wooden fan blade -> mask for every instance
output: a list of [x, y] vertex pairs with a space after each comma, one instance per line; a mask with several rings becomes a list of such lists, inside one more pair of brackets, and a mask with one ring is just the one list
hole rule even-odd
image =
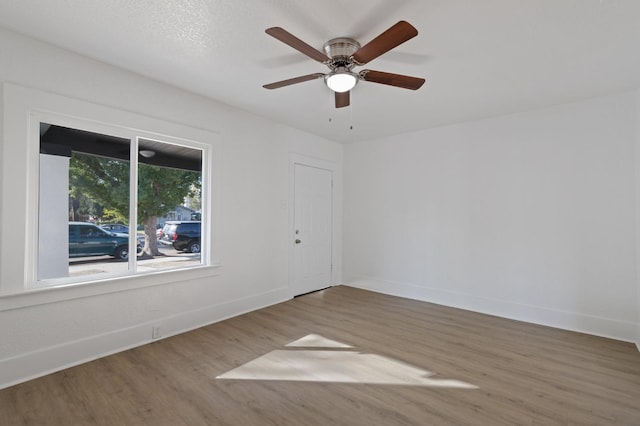
[[335, 107], [338, 108], [349, 106], [350, 102], [350, 91], [346, 91], [348, 92], [335, 92]]
[[378, 83], [407, 89], [416, 90], [420, 88], [425, 83], [425, 79], [421, 78], [384, 72], [371, 70], [364, 70], [359, 73], [361, 79], [370, 82]]
[[360, 48], [352, 57], [358, 64], [362, 65], [367, 63], [419, 34], [417, 29], [405, 21], [400, 21], [394, 25], [365, 45]]
[[323, 53], [299, 39], [287, 31], [280, 27], [272, 27], [265, 30], [266, 33], [304, 54], [313, 59], [319, 62], [324, 62], [330, 59]]
[[268, 84], [263, 85], [264, 88], [269, 89], [274, 89], [290, 85], [312, 80], [325, 76], [321, 73], [308, 74], [310, 75], [301, 76], [285, 80]]

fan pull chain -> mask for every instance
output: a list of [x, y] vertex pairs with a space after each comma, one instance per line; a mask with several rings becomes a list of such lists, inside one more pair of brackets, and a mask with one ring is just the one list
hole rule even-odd
[[351, 102], [349, 102], [349, 130], [353, 130], [353, 92], [352, 90], [351, 97]]
[[350, 95], [349, 114], [349, 122], [350, 124], [349, 129], [353, 131], [353, 91], [351, 91]]

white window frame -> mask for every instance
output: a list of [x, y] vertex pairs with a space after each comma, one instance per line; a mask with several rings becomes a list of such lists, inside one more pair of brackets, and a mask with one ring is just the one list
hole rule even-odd
[[[213, 242], [216, 216], [211, 209], [218, 207], [213, 198], [216, 191], [212, 186], [221, 179], [214, 177], [214, 152], [219, 142], [217, 133], [78, 100], [5, 83], [3, 87], [4, 109], [2, 208], [1, 222], [6, 225], [9, 214], [14, 215], [16, 208], [26, 213], [16, 218], [14, 226], [5, 228], [0, 235], [0, 252], [2, 256], [0, 274], [0, 308], [22, 306], [128, 289], [164, 284], [198, 277], [216, 275], [218, 263], [215, 259]], [[140, 273], [135, 270], [135, 257], [130, 257], [129, 269], [126, 273], [72, 278], [37, 280], [37, 263], [40, 137], [39, 130], [41, 122], [120, 137], [131, 140], [131, 152], [137, 156], [138, 138], [153, 140], [190, 147], [202, 150], [203, 211], [201, 265], [180, 269], [171, 269]], [[131, 208], [130, 217], [137, 218], [137, 166], [130, 177]], [[24, 175], [15, 177], [8, 182], [8, 162], [24, 163]], [[135, 238], [130, 238], [130, 246], [135, 254]], [[65, 289], [55, 293], [48, 290]], [[12, 200], [17, 205], [7, 206]]]

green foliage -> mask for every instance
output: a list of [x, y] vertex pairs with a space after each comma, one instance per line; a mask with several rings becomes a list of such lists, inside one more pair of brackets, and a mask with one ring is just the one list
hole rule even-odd
[[129, 221], [129, 217], [125, 217], [118, 211], [114, 209], [105, 208], [101, 217], [101, 222], [106, 223], [121, 223], [127, 225]]
[[70, 195], [75, 198], [83, 196], [106, 207], [116, 211], [124, 217], [129, 217], [129, 164], [123, 161], [103, 158], [84, 154], [74, 153], [71, 158], [69, 170], [70, 178]]
[[104, 216], [104, 210], [102, 206], [88, 197], [84, 194], [77, 190], [70, 196], [69, 203], [69, 220], [74, 221], [85, 221], [92, 217], [96, 218]]
[[188, 206], [192, 209], [196, 211], [200, 211], [202, 207], [201, 194], [200, 186], [193, 185], [191, 189], [192, 189], [191, 193], [187, 198], [189, 202]]
[[164, 215], [175, 208], [175, 207], [184, 203], [185, 198], [199, 195], [201, 188], [200, 173], [191, 171], [164, 168], [156, 166], [152, 166], [140, 163], [138, 171], [138, 220], [141, 224], [148, 217], [159, 217]]
[[[128, 222], [129, 212], [129, 163], [125, 161], [98, 157], [86, 154], [74, 153], [70, 162], [70, 195], [75, 198], [86, 197], [104, 207], [105, 214], [122, 222]], [[152, 166], [140, 163], [138, 169], [138, 222], [143, 224], [148, 217], [161, 217], [183, 203], [186, 197], [200, 197], [201, 187], [201, 174], [197, 172]]]

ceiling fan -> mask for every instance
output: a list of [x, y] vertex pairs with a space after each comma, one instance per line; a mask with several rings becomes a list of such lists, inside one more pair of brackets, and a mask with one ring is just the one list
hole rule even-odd
[[329, 40], [323, 46], [324, 53], [314, 48], [280, 27], [272, 27], [265, 30], [266, 33], [313, 59], [328, 66], [330, 70], [328, 74], [314, 73], [264, 85], [265, 89], [274, 89], [307, 81], [323, 78], [326, 84], [335, 94], [335, 108], [347, 107], [350, 103], [350, 91], [360, 80], [414, 90], [419, 89], [424, 83], [426, 79], [366, 69], [357, 73], [353, 71], [354, 67], [364, 65], [401, 44], [416, 36], [418, 32], [412, 25], [405, 21], [399, 21], [362, 47], [357, 41], [351, 38], [342, 37]]

